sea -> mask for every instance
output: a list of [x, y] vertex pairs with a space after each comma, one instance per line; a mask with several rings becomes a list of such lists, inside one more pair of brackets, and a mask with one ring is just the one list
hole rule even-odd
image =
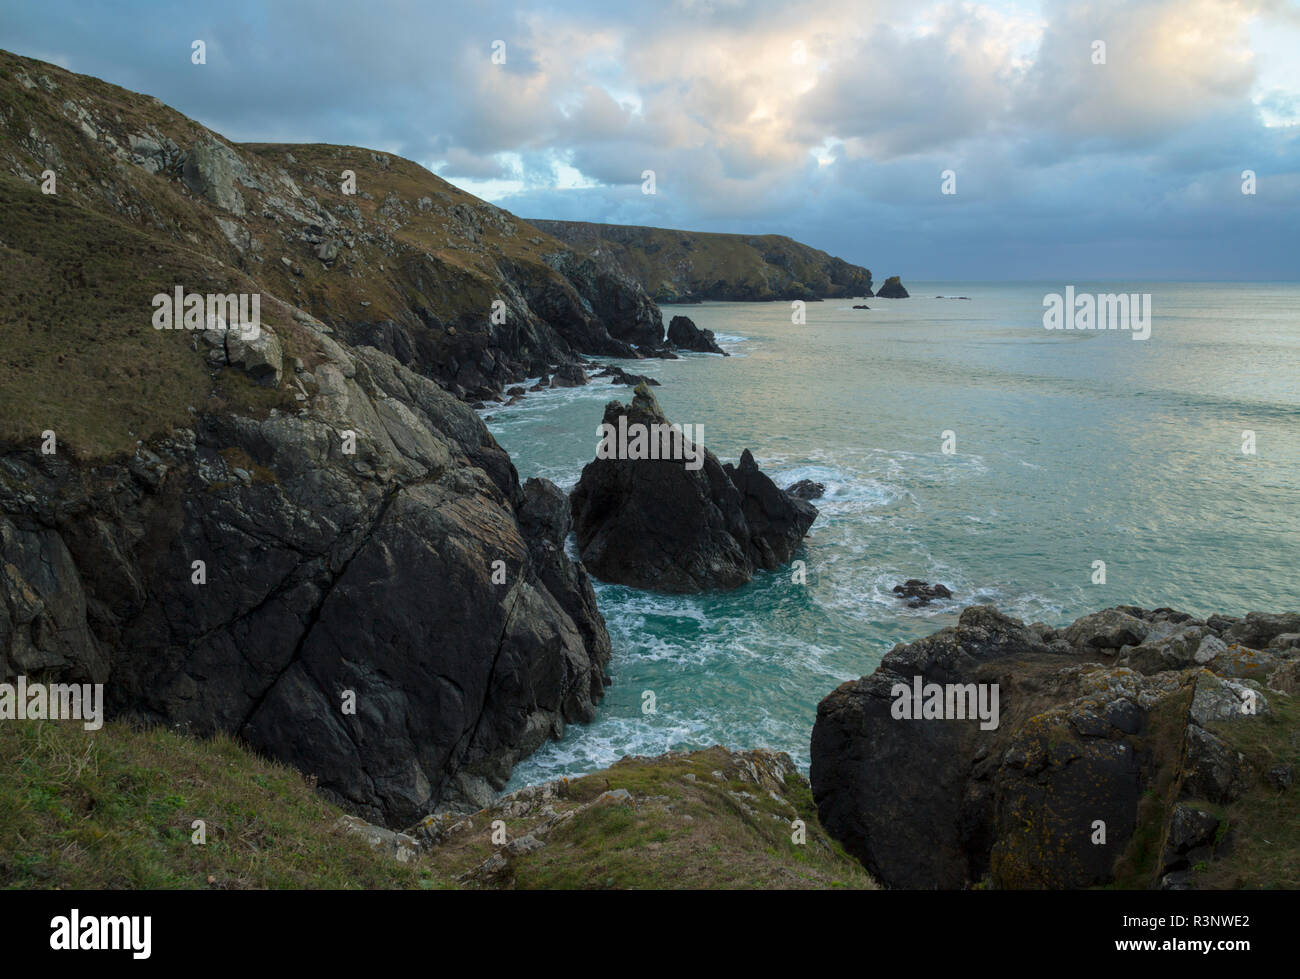
[[[594, 723], [573, 726], [517, 766], [508, 789], [603, 768], [624, 756], [721, 745], [786, 751], [806, 770], [817, 703], [840, 683], [870, 673], [891, 648], [955, 624], [963, 606], [988, 602], [1014, 617], [1056, 626], [1112, 605], [1171, 606], [1200, 616], [1300, 609], [1300, 283], [1010, 282], [909, 282], [910, 299], [826, 300], [795, 308], [788, 302], [663, 306], [664, 317], [687, 315], [731, 355], [685, 354], [678, 360], [603, 361], [659, 379], [655, 392], [670, 421], [702, 426], [704, 444], [725, 463], [747, 448], [779, 486], [807, 478], [825, 484], [819, 514], [792, 566], [764, 573], [735, 591], [669, 596], [597, 581], [596, 595], [613, 643], [612, 680]], [[631, 398], [631, 389], [598, 379], [589, 386], [532, 393], [516, 405], [481, 412], [523, 478], [542, 476], [569, 490], [595, 455], [604, 404]], [[1069, 286], [1075, 294], [1150, 295], [1150, 334], [1139, 340], [1133, 330], [1048, 330], [1044, 306]], [[949, 586], [955, 598], [913, 609], [891, 591], [908, 577]]]

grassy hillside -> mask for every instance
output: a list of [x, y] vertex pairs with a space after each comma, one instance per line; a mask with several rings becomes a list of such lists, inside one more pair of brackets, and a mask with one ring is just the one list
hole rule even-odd
[[[318, 796], [307, 779], [292, 769], [257, 757], [228, 737], [202, 741], [160, 728], [141, 730], [115, 722], [94, 733], [70, 722], [8, 721], [0, 725], [0, 888], [675, 888], [872, 887], [869, 876], [818, 827], [807, 783], [795, 776], [769, 794], [747, 777], [744, 756], [721, 749], [620, 762], [608, 770], [562, 784], [557, 795], [528, 802], [508, 801], [461, 821], [439, 842], [405, 863], [338, 828], [341, 811]], [[504, 819], [509, 839], [543, 839], [544, 847], [516, 854], [491, 842], [494, 819]], [[807, 822], [807, 844], [792, 844], [790, 824], [797, 817]], [[195, 819], [207, 822], [207, 844], [191, 842]], [[622, 787], [631, 798], [600, 799], [605, 792]]]
[[533, 225], [577, 248], [600, 253], [634, 275], [656, 301], [668, 303], [695, 300], [736, 300], [809, 299], [868, 295], [872, 283], [870, 271], [778, 234], [758, 236], [684, 231], [643, 227], [532, 219]]
[[[17, 434], [24, 441], [52, 425], [24, 413], [15, 378], [85, 390], [90, 411], [134, 416], [122, 431], [149, 431], [152, 418], [171, 418], [209, 393], [198, 377], [144, 377], [180, 368], [175, 338], [148, 335], [153, 292], [230, 282], [301, 309], [330, 326], [344, 343], [377, 345], [461, 396], [489, 397], [507, 384], [583, 352], [612, 352], [610, 329], [643, 343], [654, 339], [657, 310], [630, 277], [617, 273], [597, 277], [566, 245], [405, 159], [352, 146], [235, 144], [150, 96], [0, 50], [0, 205], [6, 213], [0, 231], [6, 306], [0, 329], [25, 349], [1, 361], [10, 372], [0, 390], [1, 438]], [[52, 362], [43, 350], [51, 340], [83, 354]], [[77, 433], [121, 451], [122, 433]], [[488, 321], [497, 300], [509, 311], [505, 324]], [[140, 388], [143, 404], [132, 407], [120, 393]], [[60, 424], [85, 424], [55, 413]], [[54, 193], [41, 193], [51, 173]]]

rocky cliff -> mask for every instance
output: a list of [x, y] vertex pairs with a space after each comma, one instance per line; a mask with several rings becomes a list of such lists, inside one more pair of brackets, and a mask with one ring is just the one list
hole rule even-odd
[[781, 235], [758, 236], [682, 231], [655, 228], [535, 219], [530, 223], [597, 260], [605, 260], [630, 273], [657, 302], [674, 303], [713, 300], [751, 301], [871, 296], [871, 272]]
[[[893, 649], [871, 676], [842, 685], [820, 703], [811, 748], [811, 782], [823, 825], [885, 885], [908, 888], [1075, 888], [1097, 886], [1153, 888], [1295, 887], [1300, 834], [1294, 778], [1300, 747], [1300, 613], [1198, 618], [1169, 609], [1114, 608], [1083, 617], [1062, 631], [1009, 618], [987, 605], [965, 608], [956, 627]], [[974, 704], [996, 705], [994, 727], [973, 716]], [[996, 686], [997, 700], [984, 698]]]
[[[237, 147], [152, 99], [30, 60], [0, 53], [0, 330], [6, 353], [0, 364], [0, 676], [103, 683], [110, 713], [201, 733], [227, 732], [315, 777], [325, 794], [368, 819], [403, 825], [438, 807], [478, 808], [504, 784], [513, 763], [571, 722], [589, 720], [604, 688], [609, 642], [585, 570], [564, 556], [568, 503], [555, 487], [535, 480], [521, 487], [511, 462], [461, 396], [496, 390], [503, 381], [595, 349], [618, 353], [662, 335], [657, 308], [639, 289], [510, 216], [455, 190], [409, 162], [351, 147]], [[257, 313], [239, 303], [160, 325], [156, 299], [182, 293], [258, 300]], [[357, 194], [342, 193], [343, 170], [355, 172]], [[491, 304], [504, 302], [504, 321], [493, 323]]]
[[504, 384], [574, 358], [577, 352], [632, 356], [663, 344], [661, 313], [632, 277], [610, 263], [575, 251], [523, 221], [452, 186], [409, 160], [350, 146], [234, 144], [150, 97], [0, 51], [0, 169], [34, 186], [52, 171], [58, 199], [111, 217], [160, 240], [201, 253], [254, 278], [259, 286], [317, 317], [347, 342], [374, 345], [419, 372], [436, 378], [457, 396], [483, 397], [499, 391]]

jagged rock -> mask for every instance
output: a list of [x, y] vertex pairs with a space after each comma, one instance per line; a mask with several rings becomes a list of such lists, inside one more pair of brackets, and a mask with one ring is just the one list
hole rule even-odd
[[1183, 794], [1189, 797], [1202, 798], [1214, 803], [1227, 804], [1237, 800], [1250, 786], [1250, 767], [1244, 755], [1229, 746], [1223, 739], [1195, 724], [1188, 725], [1184, 775], [1182, 784]]
[[668, 341], [680, 349], [720, 354], [724, 356], [730, 356], [717, 345], [712, 331], [699, 329], [690, 318], [679, 315], [673, 317], [669, 324], [667, 334]]
[[1144, 640], [1150, 628], [1144, 621], [1120, 609], [1107, 609], [1078, 619], [1065, 631], [1064, 638], [1073, 646], [1082, 646], [1097, 650], [1117, 650], [1124, 646], [1137, 646]]
[[1248, 719], [1265, 715], [1270, 709], [1268, 702], [1256, 683], [1234, 679], [1218, 677], [1208, 671], [1200, 674], [1189, 713], [1194, 722], [1204, 727], [1223, 722]]
[[895, 585], [892, 590], [899, 598], [908, 600], [909, 607], [915, 608], [929, 605], [935, 598], [952, 598], [952, 592], [946, 586], [937, 583], [933, 586], [926, 582], [916, 579], [908, 579], [901, 585]]
[[562, 364], [555, 369], [550, 383], [550, 387], [575, 387], [584, 385], [588, 383], [587, 377], [582, 367], [575, 364]]
[[193, 145], [186, 153], [182, 167], [182, 179], [188, 188], [223, 209], [239, 216], [246, 215], [245, 201], [235, 185], [241, 183], [253, 187], [257, 182], [238, 153], [216, 138], [207, 138]]
[[[983, 880], [995, 887], [1064, 888], [1113, 885], [1122, 872], [1129, 886], [1192, 886], [1194, 876], [1174, 878], [1181, 868], [1218, 858], [1218, 821], [1198, 813], [1194, 799], [1223, 806], [1243, 799], [1257, 784], [1278, 785], [1234, 744], [1235, 733], [1271, 730], [1273, 711], [1257, 682], [1216, 675], [1194, 662], [1206, 629], [1217, 635], [1240, 623], [1213, 616], [1203, 623], [1173, 609], [1144, 610], [1128, 606], [1082, 617], [1063, 631], [1024, 624], [981, 605], [963, 610], [957, 626], [891, 650], [872, 675], [842, 685], [821, 701], [812, 738], [811, 781], [822, 824], [882, 882], [895, 887], [966, 887]], [[916, 682], [955, 692], [999, 690], [998, 725], [943, 714], [910, 719]], [[1129, 845], [1144, 827], [1169, 841], [1162, 859], [1135, 885]], [[1123, 658], [1151, 659], [1152, 672], [1139, 672], [1127, 663], [1098, 664], [1096, 653], [1123, 647]], [[1279, 634], [1286, 616], [1250, 618], [1254, 642]], [[1095, 838], [1099, 823], [1105, 826], [1104, 843]], [[1176, 799], [1160, 787], [1174, 784]]]
[[1168, 836], [1168, 845], [1177, 853], [1182, 854], [1194, 848], [1207, 845], [1212, 842], [1219, 826], [1218, 818], [1203, 810], [1180, 803], [1174, 806]]
[[[737, 467], [723, 466], [710, 451], [683, 438], [680, 458], [655, 459], [599, 458], [586, 465], [570, 499], [581, 560], [600, 579], [637, 587], [678, 593], [717, 588], [734, 588], [750, 580], [757, 568], [773, 569], [788, 561], [817, 515], [816, 508], [781, 491], [757, 466], [747, 449]], [[640, 424], [648, 431], [669, 424], [648, 386], [637, 386], [631, 405], [609, 402], [603, 420], [616, 433], [623, 424], [630, 433]]]
[[825, 484], [806, 479], [797, 482], [786, 488], [785, 492], [797, 498], [810, 501], [822, 497], [825, 491]]
[[1228, 644], [1235, 643], [1254, 649], [1266, 649], [1278, 635], [1300, 633], [1300, 613], [1270, 613], [1250, 612], [1242, 620], [1233, 620], [1229, 626], [1222, 631], [1222, 637]]
[[645, 384], [649, 386], [661, 386], [659, 381], [649, 376], [629, 374], [620, 367], [611, 365], [594, 376], [598, 377], [611, 377], [611, 383], [635, 387], [640, 384]]
[[899, 276], [891, 276], [882, 284], [875, 294], [879, 298], [908, 298], [909, 294], [902, 284]]

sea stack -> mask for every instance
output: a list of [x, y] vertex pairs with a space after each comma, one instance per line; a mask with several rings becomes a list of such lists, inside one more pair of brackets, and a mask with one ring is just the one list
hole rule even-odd
[[876, 297], [881, 298], [909, 298], [909, 294], [902, 284], [899, 276], [891, 276], [886, 280], [876, 292]]
[[724, 356], [730, 356], [717, 345], [713, 331], [699, 329], [689, 317], [677, 315], [671, 319], [667, 332], [667, 341], [680, 349], [718, 354]]
[[[781, 490], [760, 469], [747, 449], [736, 466], [724, 465], [703, 446], [699, 426], [670, 426], [649, 387], [639, 385], [629, 406], [613, 400], [605, 408], [602, 433], [610, 433], [601, 443], [597, 458], [586, 466], [570, 498], [579, 551], [586, 568], [600, 580], [658, 591], [677, 593], [736, 588], [750, 581], [757, 569], [773, 569], [789, 561], [817, 515], [816, 507]], [[653, 457], [646, 457], [649, 444], [658, 438]]]

